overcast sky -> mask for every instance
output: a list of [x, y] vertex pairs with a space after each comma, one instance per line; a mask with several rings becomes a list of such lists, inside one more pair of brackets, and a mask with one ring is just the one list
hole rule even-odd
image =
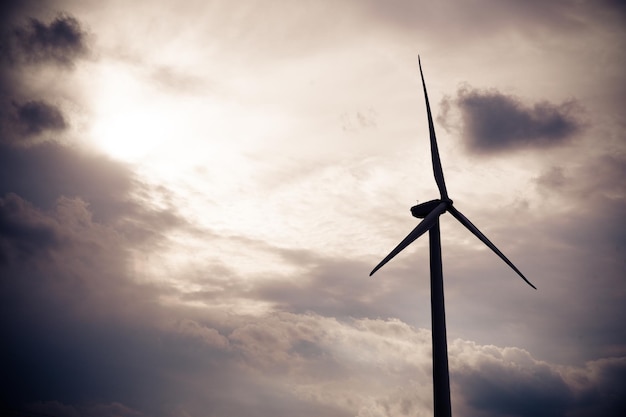
[[205, 1], [12, 1], [0, 5], [0, 324], [1, 407], [42, 415], [69, 417], [314, 416], [318, 417], [432, 416], [428, 243], [425, 235], [371, 278], [367, 274], [416, 224], [409, 207], [438, 197], [430, 161], [427, 118], [416, 59], [421, 55], [448, 191], [456, 206], [500, 248], [538, 289], [532, 289], [448, 213], [441, 220], [453, 415], [543, 417], [621, 416], [626, 410], [626, 80], [626, 7], [618, 0], [495, 1], [327, 0]]

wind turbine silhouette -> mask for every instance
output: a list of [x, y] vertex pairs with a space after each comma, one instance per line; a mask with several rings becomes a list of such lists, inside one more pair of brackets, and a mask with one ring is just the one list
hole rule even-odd
[[440, 199], [432, 200], [412, 207], [411, 212], [414, 217], [424, 219], [370, 272], [371, 276], [400, 252], [427, 231], [429, 232], [431, 281], [431, 310], [433, 369], [434, 417], [451, 417], [450, 395], [444, 300], [440, 234], [439, 217], [447, 211], [494, 252], [522, 278], [527, 284], [536, 289], [510, 260], [466, 217], [453, 206], [453, 201], [448, 197], [438, 150], [435, 132], [428, 97], [420, 60], [418, 55], [419, 67], [425, 98], [429, 128], [432, 162], [435, 180], [440, 193]]

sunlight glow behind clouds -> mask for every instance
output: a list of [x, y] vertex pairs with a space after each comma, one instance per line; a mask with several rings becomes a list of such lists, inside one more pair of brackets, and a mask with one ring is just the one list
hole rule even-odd
[[92, 97], [94, 110], [93, 122], [90, 136], [97, 146], [109, 155], [129, 162], [144, 158], [159, 147], [163, 142], [170, 138], [176, 133], [177, 127], [172, 119], [176, 116], [169, 111], [164, 97], [160, 96], [127, 68], [113, 64], [104, 65], [100, 64], [97, 73], [93, 75], [94, 93]]

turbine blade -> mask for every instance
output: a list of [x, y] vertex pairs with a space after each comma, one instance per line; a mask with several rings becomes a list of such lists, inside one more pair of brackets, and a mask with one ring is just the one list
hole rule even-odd
[[536, 288], [519, 270], [488, 238], [481, 232], [479, 230], [476, 226], [471, 223], [469, 219], [452, 206], [447, 209], [455, 218], [469, 230], [479, 239], [484, 243], [495, 253], [508, 265], [529, 285], [533, 288], [536, 289]]
[[448, 197], [444, 179], [443, 172], [440, 160], [433, 121], [426, 87], [422, 70], [420, 57], [418, 55], [418, 60], [421, 78], [425, 97], [430, 138], [431, 152], [432, 162], [435, 180], [441, 195], [441, 199], [446, 200]]
[[425, 217], [406, 237], [399, 245], [395, 248], [373, 269], [369, 275], [371, 276], [378, 270], [410, 244], [431, 228], [435, 223], [437, 217], [443, 213], [448, 205], [444, 202], [442, 202]]

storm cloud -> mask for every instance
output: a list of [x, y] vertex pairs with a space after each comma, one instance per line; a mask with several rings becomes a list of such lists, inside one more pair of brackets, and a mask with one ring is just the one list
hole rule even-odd
[[27, 23], [16, 27], [7, 35], [8, 57], [11, 61], [18, 62], [32, 63], [51, 62], [67, 66], [72, 64], [75, 60], [86, 55], [88, 51], [87, 40], [87, 34], [75, 17], [67, 15], [60, 15], [47, 24], [35, 18], [30, 18]]
[[[67, 77], [72, 73], [76, 63], [89, 54], [88, 35], [77, 19], [68, 14], [59, 14], [49, 23], [27, 15], [39, 11], [36, 2], [7, 2], [3, 7], [5, 14], [2, 21], [4, 27], [0, 31], [0, 59], [3, 63], [0, 67], [0, 142], [18, 145], [30, 145], [44, 141], [59, 140], [63, 131], [71, 127], [65, 108], [60, 103], [69, 104], [78, 110], [80, 106], [71, 99], [71, 86], [67, 85]], [[55, 82], [41, 83], [37, 80], [43, 77]]]
[[67, 127], [67, 124], [60, 110], [56, 107], [43, 101], [29, 101], [22, 104], [14, 103], [15, 109], [15, 120], [20, 131], [26, 136], [36, 135], [46, 130], [59, 131]]
[[611, 416], [620, 416], [626, 403], [623, 399], [626, 389], [622, 382], [626, 371], [626, 361], [622, 358], [611, 358], [598, 361], [590, 361], [580, 367], [571, 367], [554, 365], [534, 359], [528, 352], [515, 348], [500, 348], [493, 346], [479, 346], [469, 341], [455, 340], [451, 349], [452, 357], [452, 371], [463, 400], [458, 407], [469, 415], [485, 417], [508, 416], [528, 417], [535, 416], [555, 417], [562, 416], [573, 416], [588, 417], [600, 415]]
[[513, 150], [535, 148], [547, 148], [557, 146], [570, 141], [582, 128], [580, 117], [580, 105], [574, 100], [564, 102], [560, 104], [554, 104], [544, 101], [528, 106], [515, 96], [503, 94], [497, 90], [479, 90], [468, 87], [458, 89], [456, 99], [445, 98], [442, 104], [444, 111], [440, 120], [446, 125], [451, 102], [461, 111], [462, 131], [466, 147], [471, 151], [477, 153], [492, 153]]

